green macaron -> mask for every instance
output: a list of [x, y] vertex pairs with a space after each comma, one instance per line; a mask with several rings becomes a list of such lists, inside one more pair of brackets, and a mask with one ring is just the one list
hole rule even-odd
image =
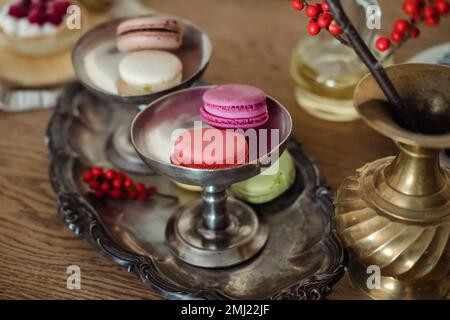
[[290, 188], [294, 182], [296, 173], [294, 162], [292, 157], [287, 150], [285, 151], [278, 161], [278, 170], [273, 174], [267, 175], [261, 174], [252, 178], [233, 185], [231, 187], [231, 191], [235, 197], [250, 203], [257, 204], [262, 204], [274, 200]]

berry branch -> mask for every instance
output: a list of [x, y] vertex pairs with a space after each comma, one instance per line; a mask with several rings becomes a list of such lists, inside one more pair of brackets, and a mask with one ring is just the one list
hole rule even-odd
[[[396, 52], [406, 43], [408, 39], [415, 38], [420, 35], [420, 30], [417, 25], [419, 21], [429, 26], [434, 26], [438, 24], [441, 16], [447, 15], [450, 10], [450, 6], [448, 0], [403, 0], [403, 9], [406, 14], [410, 16], [410, 20], [402, 19], [397, 20], [394, 24], [394, 29], [391, 33], [390, 38], [383, 36], [379, 37], [376, 41], [375, 46], [378, 51], [383, 52], [390, 50], [381, 61], [377, 60], [370, 49], [363, 40], [349, 19], [342, 7], [340, 0], [324, 0], [320, 3], [313, 4], [305, 0], [292, 0], [292, 4], [295, 10], [300, 11], [306, 7], [305, 14], [311, 19], [308, 25], [308, 33], [313, 36], [319, 34], [322, 29], [326, 29], [334, 36], [344, 44], [352, 47], [355, 52], [367, 67], [377, 82], [392, 106], [395, 115], [402, 125], [412, 130], [417, 130], [417, 126], [412, 116], [405, 107], [400, 96], [387, 75], [381, 63], [389, 58]], [[392, 46], [391, 39], [394, 44]]]
[[[423, 23], [427, 26], [436, 26], [439, 22], [441, 16], [446, 16], [450, 11], [450, 5], [449, 0], [403, 0], [403, 10], [405, 14], [409, 16], [409, 20], [405, 19], [399, 19], [395, 21], [393, 30], [389, 37], [384, 36], [380, 36], [375, 43], [376, 50], [387, 53], [381, 59], [381, 63], [389, 59], [394, 54], [410, 39], [420, 37], [419, 23]], [[294, 9], [298, 11], [305, 9], [305, 15], [311, 19], [308, 25], [308, 33], [313, 36], [319, 34], [322, 29], [326, 29], [343, 44], [351, 47], [351, 44], [345, 38], [341, 36], [343, 32], [330, 12], [330, 7], [326, 0], [319, 3], [314, 4], [310, 1], [304, 0], [290, 0]]]
[[404, 122], [404, 125], [412, 129], [416, 129], [416, 125], [408, 111], [405, 107], [400, 96], [392, 83], [388, 77], [383, 67], [373, 54], [347, 16], [341, 5], [340, 0], [326, 0], [333, 15], [337, 23], [342, 29], [348, 40], [355, 52], [367, 67], [374, 77], [380, 87], [393, 107], [395, 114], [399, 120]]

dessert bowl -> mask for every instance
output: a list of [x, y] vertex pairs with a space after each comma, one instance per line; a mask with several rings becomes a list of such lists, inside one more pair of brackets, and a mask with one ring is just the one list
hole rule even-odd
[[99, 25], [89, 31], [79, 39], [72, 53], [72, 61], [77, 78], [86, 88], [101, 99], [113, 103], [115, 107], [127, 108], [129, 116], [122, 119], [123, 124], [115, 129], [105, 146], [108, 159], [116, 166], [129, 172], [142, 173], [149, 173], [149, 168], [141, 161], [130, 142], [130, 124], [138, 109], [143, 106], [147, 106], [152, 101], [171, 92], [192, 86], [201, 76], [207, 67], [212, 53], [212, 46], [208, 36], [205, 32], [187, 21], [179, 18], [174, 17], [184, 29], [183, 44], [177, 51], [170, 51], [182, 61], [183, 69], [181, 83], [161, 91], [140, 95], [121, 95], [118, 90], [119, 76], [119, 64], [127, 53], [120, 52], [117, 47], [117, 37], [116, 33], [118, 25], [129, 18], [119, 18]]
[[117, 81], [119, 77], [118, 67], [120, 62], [126, 53], [120, 52], [117, 47], [116, 32], [117, 26], [126, 19], [117, 19], [101, 24], [83, 35], [76, 45], [72, 53], [72, 61], [78, 78], [86, 88], [102, 98], [117, 103], [137, 106], [142, 104], [146, 105], [152, 101], [171, 92], [184, 88], [190, 87], [195, 81], [199, 79], [206, 68], [211, 57], [212, 51], [212, 45], [206, 33], [186, 20], [173, 17], [181, 23], [185, 31], [182, 45], [178, 50], [170, 51], [180, 59], [183, 65], [183, 71], [181, 83], [170, 88], [157, 92], [140, 95], [126, 95], [120, 94], [117, 85]]
[[267, 153], [256, 158], [250, 157], [248, 163], [231, 168], [221, 169], [196, 169], [178, 166], [171, 163], [170, 159], [173, 143], [171, 136], [174, 131], [180, 129], [192, 129], [194, 121], [201, 121], [201, 116], [198, 109], [202, 104], [203, 93], [215, 86], [202, 86], [178, 91], [165, 96], [155, 101], [137, 115], [132, 123], [131, 132], [132, 142], [136, 150], [147, 164], [160, 174], [166, 175], [179, 182], [187, 184], [204, 186], [217, 184], [222, 185], [227, 185], [250, 178], [260, 173], [264, 166], [265, 158], [270, 157], [271, 153], [277, 152], [281, 154], [292, 129], [292, 120], [288, 111], [279, 103], [271, 97], [267, 97], [267, 104], [269, 115], [269, 120], [257, 129], [264, 130], [279, 129], [279, 143], [274, 146], [268, 138], [267, 143]]
[[[132, 143], [142, 160], [155, 172], [178, 182], [193, 185], [199, 185], [203, 187], [202, 199], [195, 201], [172, 215], [167, 224], [165, 235], [173, 255], [184, 262], [200, 267], [209, 268], [221, 268], [236, 265], [248, 260], [258, 254], [265, 246], [269, 236], [267, 224], [262, 217], [257, 216], [254, 210], [242, 201], [227, 197], [226, 186], [252, 177], [260, 173], [264, 168], [269, 167], [273, 155], [280, 154], [284, 151], [292, 129], [292, 120], [288, 111], [279, 103], [272, 98], [267, 97], [267, 108], [270, 120], [257, 129], [256, 141], [259, 149], [255, 156], [249, 155], [249, 161], [232, 167], [216, 169], [200, 169], [171, 164], [172, 149], [177, 130], [188, 130], [196, 126], [196, 121], [202, 121], [199, 109], [203, 102], [202, 98], [204, 93], [213, 86], [184, 89], [167, 95], [155, 101], [135, 117], [131, 130]], [[265, 140], [260, 132], [270, 132]], [[272, 136], [273, 132], [278, 133], [277, 139]]]

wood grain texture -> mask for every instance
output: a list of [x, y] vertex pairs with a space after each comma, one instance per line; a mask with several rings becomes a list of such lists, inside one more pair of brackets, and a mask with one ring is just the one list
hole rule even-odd
[[[58, 218], [55, 203], [56, 199], [48, 180], [48, 152], [43, 140], [51, 110], [14, 114], [0, 112], [0, 299], [152, 299], [158, 297], [146, 289], [136, 277], [97, 253], [84, 239], [77, 238]], [[306, 18], [292, 10], [288, 1], [274, 0], [175, 0], [165, 1], [147, 0], [148, 4], [157, 10], [185, 17], [206, 30], [211, 37], [214, 45], [213, 59], [205, 75], [206, 79], [214, 83], [238, 82], [252, 84], [260, 87], [284, 104], [290, 111], [294, 119], [294, 132], [322, 170], [334, 191], [343, 179], [365, 163], [396, 152], [393, 143], [374, 132], [360, 121], [345, 124], [325, 122], [309, 116], [296, 105], [293, 94], [293, 83], [288, 72], [290, 53], [296, 43], [305, 34]], [[396, 56], [397, 61], [402, 61], [421, 50], [432, 45], [450, 40], [450, 19], [446, 18], [439, 28], [427, 28], [420, 39], [410, 43]], [[347, 275], [335, 288], [331, 299], [358, 299], [365, 298], [350, 284]], [[383, 10], [383, 24], [386, 30], [390, 28], [393, 20], [400, 15], [400, 1], [380, 0]], [[66, 267], [73, 264], [81, 266], [82, 290], [66, 290]]]

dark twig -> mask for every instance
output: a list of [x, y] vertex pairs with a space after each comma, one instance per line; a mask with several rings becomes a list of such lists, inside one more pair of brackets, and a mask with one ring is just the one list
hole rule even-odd
[[349, 19], [341, 5], [340, 0], [326, 0], [334, 17], [335, 20], [343, 31], [355, 52], [367, 67], [388, 99], [394, 110], [393, 110], [399, 121], [403, 121], [403, 125], [412, 130], [416, 130], [417, 128], [415, 122], [403, 104], [402, 100], [394, 86], [388, 77], [383, 67], [372, 53], [359, 34]]

